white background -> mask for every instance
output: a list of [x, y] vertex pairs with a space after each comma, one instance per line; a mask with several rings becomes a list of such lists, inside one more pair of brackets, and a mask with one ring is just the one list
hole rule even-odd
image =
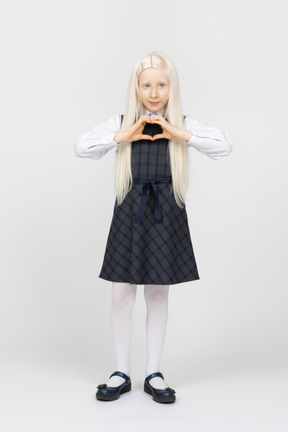
[[[1, 424], [4, 431], [78, 431], [143, 430], [154, 429], [192, 431], [287, 431], [288, 421], [283, 409], [287, 406], [287, 132], [287, 1], [223, 0], [137, 2], [130, 0], [100, 2], [90, 0], [2, 1], [0, 14], [1, 72], [1, 293], [0, 317], [1, 347]], [[105, 381], [115, 368], [110, 330], [110, 282], [98, 279], [113, 211], [115, 154], [114, 149], [99, 161], [76, 158], [73, 145], [78, 136], [117, 113], [123, 113], [129, 76], [135, 61], [150, 50], [162, 50], [173, 59], [179, 74], [184, 112], [226, 132], [234, 143], [230, 157], [214, 161], [193, 149], [189, 149], [191, 176], [187, 205], [191, 235], [201, 280], [171, 287], [168, 330], [161, 369], [167, 381], [177, 392], [177, 403], [166, 406], [154, 403], [142, 390], [145, 364], [145, 310], [142, 285], [138, 287], [132, 347], [132, 391], [116, 402], [105, 404], [95, 400], [96, 385]]]

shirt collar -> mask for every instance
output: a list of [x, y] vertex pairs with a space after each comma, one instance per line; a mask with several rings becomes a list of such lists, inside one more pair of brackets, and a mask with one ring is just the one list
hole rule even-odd
[[165, 114], [165, 110], [163, 107], [162, 109], [156, 112], [157, 113], [152, 113], [148, 110], [146, 108], [146, 115], [148, 115], [152, 117], [152, 118], [156, 115], [163, 115], [164, 118]]

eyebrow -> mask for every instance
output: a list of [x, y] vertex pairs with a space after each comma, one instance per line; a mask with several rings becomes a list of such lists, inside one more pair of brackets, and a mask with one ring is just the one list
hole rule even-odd
[[[168, 85], [168, 80], [159, 80], [161, 81], [157, 81], [157, 83], [167, 83]], [[149, 84], [152, 82], [148, 81], [142, 81], [141, 84]]]

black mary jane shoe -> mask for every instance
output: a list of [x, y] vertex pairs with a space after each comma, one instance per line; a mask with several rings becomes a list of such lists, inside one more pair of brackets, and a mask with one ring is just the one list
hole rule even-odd
[[175, 393], [177, 392], [176, 391], [168, 387], [164, 389], [157, 389], [151, 386], [149, 382], [152, 378], [156, 377], [160, 377], [164, 380], [162, 373], [158, 372], [156, 372], [146, 377], [144, 384], [144, 391], [149, 394], [152, 395], [154, 401], [161, 403], [171, 403], [175, 402], [176, 398]]
[[127, 375], [122, 372], [118, 371], [115, 371], [109, 378], [113, 376], [119, 376], [125, 379], [125, 382], [121, 385], [117, 387], [108, 387], [107, 384], [102, 384], [98, 385], [96, 395], [97, 400], [106, 401], [113, 401], [119, 399], [120, 395], [124, 393], [129, 392], [131, 389], [131, 379]]

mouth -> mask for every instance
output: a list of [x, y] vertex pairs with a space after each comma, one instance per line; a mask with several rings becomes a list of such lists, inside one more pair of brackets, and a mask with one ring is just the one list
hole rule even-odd
[[159, 103], [161, 102], [159, 102], [150, 101], [148, 102], [152, 105], [155, 105]]

